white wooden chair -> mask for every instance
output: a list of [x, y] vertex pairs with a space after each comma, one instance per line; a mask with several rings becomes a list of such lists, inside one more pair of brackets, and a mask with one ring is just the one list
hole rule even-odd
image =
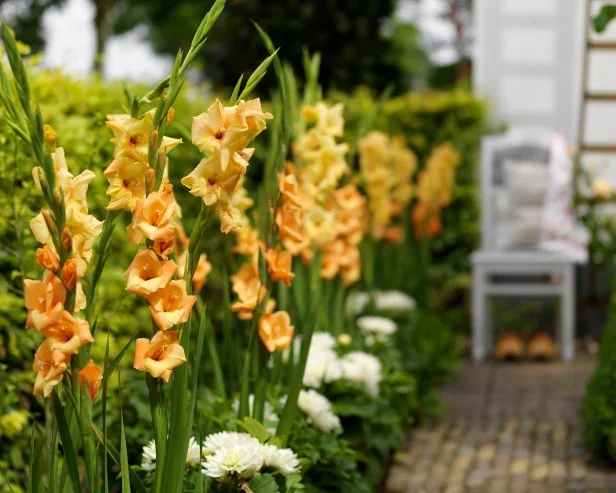
[[495, 189], [504, 184], [504, 161], [523, 161], [549, 164], [553, 134], [543, 129], [527, 128], [513, 130], [503, 135], [482, 138], [481, 153], [481, 249], [472, 254], [473, 282], [472, 297], [473, 359], [480, 362], [492, 351], [493, 341], [488, 299], [491, 296], [520, 297], [541, 296], [557, 296], [560, 300], [559, 317], [560, 327], [557, 338], [561, 356], [567, 362], [574, 357], [574, 337], [575, 297], [574, 260], [565, 254], [537, 250], [513, 251], [503, 251], [496, 248], [496, 225], [498, 218], [495, 209]]

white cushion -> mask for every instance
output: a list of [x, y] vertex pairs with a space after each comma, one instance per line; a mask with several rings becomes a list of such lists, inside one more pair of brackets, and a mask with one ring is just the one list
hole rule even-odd
[[531, 206], [527, 207], [511, 207], [506, 211], [496, 227], [496, 248], [500, 250], [527, 249], [536, 247], [540, 237], [541, 229], [541, 224], [542, 206]]
[[508, 197], [509, 205], [515, 207], [519, 206], [523, 207], [539, 205], [542, 206], [546, 195], [550, 178], [550, 172], [548, 166], [544, 163], [538, 163], [507, 161], [505, 164], [505, 187]]

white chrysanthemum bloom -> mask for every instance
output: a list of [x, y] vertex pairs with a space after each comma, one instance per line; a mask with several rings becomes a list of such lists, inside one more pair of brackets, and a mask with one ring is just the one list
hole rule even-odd
[[[274, 434], [279, 421], [279, 417], [274, 410], [273, 406], [266, 400], [264, 404], [264, 412], [263, 417], [264, 425], [266, 429], [270, 434]], [[254, 406], [254, 394], [249, 394], [249, 413], [252, 417]], [[231, 406], [234, 411], [237, 412], [239, 411], [239, 399], [235, 399]]]
[[201, 461], [201, 448], [195, 437], [191, 437], [189, 441], [188, 449], [187, 453], [186, 464], [190, 467], [196, 467], [200, 465]]
[[141, 467], [144, 471], [150, 472], [155, 469], [156, 457], [156, 450], [155, 441], [151, 440], [147, 445], [143, 447]]
[[319, 349], [311, 347], [307, 358], [303, 381], [303, 385], [314, 388], [318, 388], [324, 383], [328, 383], [336, 380], [340, 378], [342, 374], [340, 363], [338, 356], [333, 350], [327, 349]]
[[336, 345], [336, 340], [332, 334], [325, 332], [315, 332], [312, 337], [311, 342], [310, 351], [317, 350], [333, 350]]
[[347, 380], [361, 383], [368, 394], [376, 397], [379, 393], [379, 388], [382, 375], [382, 366], [380, 360], [374, 356], [364, 352], [357, 351], [346, 354], [340, 361], [342, 370], [342, 378]]
[[[152, 472], [156, 466], [156, 448], [155, 441], [151, 440], [147, 445], [143, 447], [141, 469], [147, 472]], [[197, 467], [201, 462], [201, 451], [198, 443], [195, 437], [190, 437], [187, 451], [186, 462], [187, 466], [192, 467]]]
[[262, 446], [257, 439], [246, 433], [230, 432], [221, 432], [210, 435], [205, 439], [203, 447], [211, 455], [207, 455], [202, 463], [202, 472], [209, 477], [221, 480], [232, 474], [244, 479], [249, 478], [262, 468], [264, 459]]
[[384, 341], [388, 339], [392, 334], [396, 332], [397, 328], [396, 324], [391, 320], [387, 318], [376, 316], [363, 316], [356, 320], [357, 325], [365, 337], [370, 336], [375, 336], [377, 340]]
[[290, 449], [282, 449], [270, 444], [262, 445], [263, 461], [263, 466], [273, 468], [282, 474], [287, 475], [297, 473], [299, 470], [299, 461], [296, 454]]
[[366, 307], [370, 301], [370, 297], [369, 293], [363, 292], [354, 292], [349, 295], [346, 300], [345, 307], [345, 311], [347, 315], [353, 317], [359, 315]]
[[397, 290], [391, 290], [387, 291], [375, 292], [375, 308], [379, 310], [395, 312], [402, 312], [411, 311], [416, 308], [416, 303], [414, 299], [405, 293]]
[[298, 399], [298, 406], [307, 416], [309, 422], [315, 427], [323, 432], [328, 433], [335, 429], [341, 428], [340, 418], [332, 412], [332, 407], [331, 403], [326, 397], [314, 390], [301, 390]]

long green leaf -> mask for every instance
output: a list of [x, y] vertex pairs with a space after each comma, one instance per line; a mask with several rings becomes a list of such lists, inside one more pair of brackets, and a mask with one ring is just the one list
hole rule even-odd
[[[131, 468], [129, 468], [129, 474], [132, 485], [138, 493], [149, 493], [145, 487], [143, 483], [135, 471]], [[116, 464], [120, 465], [120, 455], [119, 451], [115, 448], [113, 444], [107, 441], [106, 447], [106, 451], [109, 456]], [[100, 429], [92, 422], [92, 429], [95, 435], [98, 439], [101, 444], [104, 444], [104, 439]]]
[[69, 428], [62, 404], [59, 399], [55, 391], [53, 394], [53, 405], [54, 413], [58, 426], [63, 448], [65, 462], [72, 485], [74, 493], [81, 492], [79, 473], [76, 451], [74, 446]]
[[121, 436], [120, 465], [121, 469], [122, 487], [122, 493], [131, 493], [130, 482], [130, 468], [128, 460], [128, 456], [126, 440], [123, 418], [123, 412], [121, 411], [121, 430], [120, 428]]
[[130, 338], [124, 346], [116, 356], [111, 362], [108, 367], [104, 372], [103, 381], [103, 386], [106, 383], [115, 370], [119, 364], [124, 355], [130, 347], [131, 347], [137, 336], [139, 331], [136, 331]]
[[267, 73], [267, 69], [277, 55], [278, 49], [277, 49], [262, 62], [255, 70], [251, 75], [248, 80], [238, 99], [242, 99], [255, 89], [258, 84], [261, 80]]

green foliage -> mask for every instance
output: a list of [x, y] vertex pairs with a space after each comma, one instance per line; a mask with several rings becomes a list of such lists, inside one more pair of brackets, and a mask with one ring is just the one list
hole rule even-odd
[[[417, 155], [421, 167], [433, 148], [446, 142], [451, 142], [462, 158], [456, 170], [456, 182], [452, 203], [442, 211], [443, 233], [430, 241], [431, 255], [428, 289], [431, 308], [440, 312], [446, 312], [459, 330], [466, 331], [470, 320], [466, 299], [469, 288], [470, 254], [479, 247], [479, 225], [478, 190], [475, 175], [478, 164], [480, 138], [486, 131], [486, 105], [469, 92], [456, 90], [447, 92], [423, 93], [408, 93], [384, 102], [375, 124], [376, 128], [392, 135], [401, 135]], [[368, 89], [360, 89], [350, 96], [337, 93], [331, 95], [332, 100], [345, 102], [345, 120], [347, 130], [357, 135], [356, 129], [364, 115], [370, 112], [377, 103]], [[443, 290], [445, 284], [451, 289]]]
[[[612, 295], [609, 321], [604, 331], [601, 342], [598, 364], [594, 374], [588, 383], [582, 405], [581, 413], [585, 446], [596, 455], [616, 461], [616, 360], [613, 355], [616, 350], [616, 295]], [[612, 280], [616, 285], [616, 276]]]
[[598, 14], [594, 17], [593, 22], [593, 26], [596, 32], [600, 33], [604, 32], [612, 20], [613, 21], [616, 16], [616, 5], [610, 4], [603, 4]]

